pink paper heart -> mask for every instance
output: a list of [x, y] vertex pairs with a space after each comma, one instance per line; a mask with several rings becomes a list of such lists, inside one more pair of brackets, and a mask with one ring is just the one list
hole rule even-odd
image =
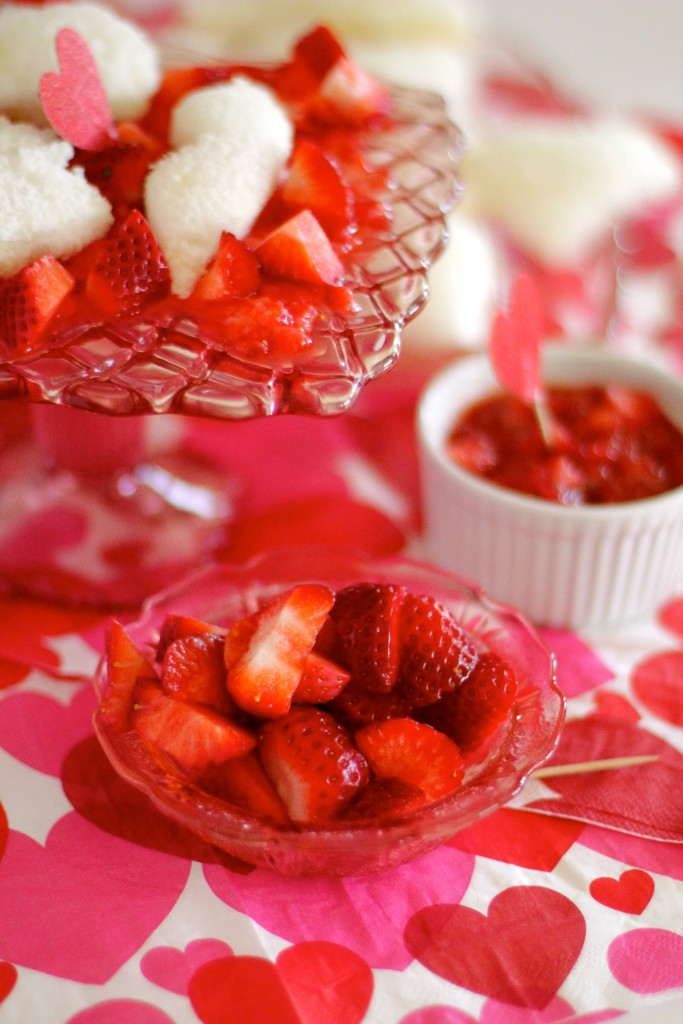
[[103, 1002], [79, 1012], [68, 1020], [66, 1024], [124, 1024], [174, 1024], [173, 1020], [163, 1011], [139, 1000], [129, 999], [117, 999]]
[[51, 776], [59, 777], [62, 762], [73, 745], [92, 732], [91, 720], [95, 705], [95, 696], [92, 686], [87, 685], [76, 690], [69, 704], [65, 705], [61, 702], [41, 694], [22, 692], [10, 694], [0, 705], [0, 747], [24, 764]]
[[60, 71], [44, 73], [40, 79], [39, 92], [44, 112], [50, 124], [59, 135], [77, 148], [94, 151], [104, 148], [117, 136], [107, 96], [96, 65], [86, 41], [74, 29], [64, 28], [57, 33], [56, 48]]
[[579, 909], [563, 895], [551, 889], [535, 886], [516, 886], [503, 891], [492, 899], [487, 916], [469, 907], [444, 903], [426, 907], [413, 916], [405, 930], [405, 941], [413, 956], [432, 972], [454, 984], [505, 1003], [541, 1009], [547, 1005], [573, 967], [583, 946], [586, 929], [585, 921]]
[[[412, 959], [405, 946], [403, 932], [406, 922], [419, 908], [446, 900], [460, 900], [467, 889], [474, 866], [474, 856], [444, 846], [413, 862], [387, 873], [339, 879], [320, 877], [284, 878], [259, 867], [247, 876], [239, 876], [214, 865], [204, 866], [204, 876], [215, 895], [228, 905], [247, 915], [269, 931], [291, 942], [321, 939], [340, 944], [362, 956], [374, 968], [404, 970]], [[334, 907], [334, 913], [301, 914], [301, 906]]]
[[610, 970], [614, 976], [624, 987], [641, 994], [658, 993], [683, 986], [683, 935], [663, 929], [646, 928], [630, 931], [619, 936], [610, 944], [607, 957]]
[[514, 281], [510, 294], [509, 308], [498, 313], [494, 319], [489, 344], [489, 356], [498, 380], [505, 388], [524, 402], [532, 404], [538, 401], [541, 389], [540, 352], [543, 318], [541, 302], [535, 283], [531, 277], [522, 274]]
[[366, 1013], [373, 991], [373, 977], [369, 966], [356, 954], [340, 946], [325, 942], [308, 942], [286, 948], [274, 962], [254, 956], [236, 956], [212, 961], [197, 970], [190, 981], [190, 997], [193, 1008], [203, 1024], [263, 1024], [266, 1020], [283, 1024], [360, 1024]]
[[631, 686], [637, 698], [651, 713], [676, 726], [683, 727], [683, 649], [659, 652], [643, 660], [634, 667], [631, 676]]
[[206, 963], [231, 956], [233, 952], [230, 946], [218, 939], [200, 939], [191, 942], [182, 950], [171, 947], [156, 947], [144, 955], [141, 962], [141, 970], [144, 976], [158, 986], [172, 992], [187, 996], [189, 991], [189, 983], [193, 973]]
[[0, 865], [0, 958], [42, 973], [87, 984], [103, 984], [135, 954], [173, 908], [187, 881], [189, 864], [179, 858], [167, 857], [100, 832], [73, 812], [60, 819], [51, 830], [44, 847], [22, 833], [10, 831], [6, 853]]
[[619, 878], [603, 877], [597, 878], [590, 882], [589, 890], [592, 897], [598, 902], [613, 909], [630, 914], [639, 915], [643, 913], [650, 901], [654, 892], [654, 881], [648, 873], [638, 869], [630, 869], [622, 873]]

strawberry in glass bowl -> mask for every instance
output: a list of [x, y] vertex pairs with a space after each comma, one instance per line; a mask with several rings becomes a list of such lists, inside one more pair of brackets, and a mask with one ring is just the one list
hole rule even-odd
[[564, 717], [564, 701], [554, 681], [554, 659], [533, 630], [517, 613], [494, 603], [458, 578], [407, 558], [375, 559], [333, 549], [306, 548], [295, 551], [275, 550], [245, 565], [208, 568], [147, 603], [139, 620], [125, 627], [111, 619], [105, 653], [97, 674], [96, 735], [116, 771], [145, 794], [166, 815], [238, 858], [288, 874], [352, 875], [388, 869], [424, 853], [509, 799], [553, 749]]
[[[52, 5], [2, 4], [0, 31], [18, 44], [13, 52], [31, 52], [25, 68], [0, 63], [0, 177], [9, 211], [0, 235], [0, 396], [32, 402], [38, 444], [0, 467], [16, 484], [1, 510], [0, 564], [9, 584], [50, 596], [107, 603], [136, 603], [209, 552], [229, 513], [232, 492], [222, 478], [209, 485], [188, 466], [149, 466], [144, 447], [144, 418], [149, 414], [181, 414], [229, 421], [287, 413], [333, 416], [349, 408], [367, 383], [391, 368], [398, 355], [402, 328], [426, 303], [428, 268], [446, 244], [445, 216], [459, 194], [457, 170], [462, 140], [438, 96], [383, 85], [363, 72], [324, 26], [298, 40], [289, 58], [277, 65], [219, 64], [161, 67], [161, 57], [142, 33], [107, 11], [75, 2]], [[45, 565], [27, 539], [66, 514], [75, 522], [68, 548]], [[145, 558], [141, 573], [115, 563], [125, 546]], [[179, 533], [189, 539], [182, 556], [168, 559]], [[93, 534], [103, 539], [92, 559]]]

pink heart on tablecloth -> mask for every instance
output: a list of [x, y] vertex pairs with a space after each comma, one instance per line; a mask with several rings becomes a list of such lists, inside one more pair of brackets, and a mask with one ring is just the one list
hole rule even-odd
[[477, 855], [535, 870], [551, 872], [583, 830], [583, 824], [558, 818], [554, 818], [517, 809], [504, 807], [457, 834], [447, 842], [449, 846]]
[[147, 952], [141, 960], [141, 971], [146, 978], [158, 986], [181, 995], [188, 995], [190, 978], [199, 967], [211, 961], [231, 956], [233, 952], [230, 946], [218, 939], [200, 939], [192, 941], [182, 950], [172, 947], [157, 947]]
[[174, 1024], [173, 1020], [163, 1011], [139, 1000], [127, 999], [117, 999], [103, 1002], [79, 1012], [68, 1020], [65, 1024], [124, 1024]]
[[482, 1010], [479, 1024], [554, 1024], [558, 1021], [571, 1020], [571, 1024], [599, 1024], [622, 1016], [623, 1010], [607, 1009], [590, 1012], [586, 1014], [576, 1015], [571, 1005], [559, 996], [555, 996], [542, 1010], [530, 1010], [526, 1008], [515, 1007], [494, 1001], [487, 1001]]
[[199, 968], [190, 980], [190, 997], [193, 1008], [203, 1024], [263, 1024], [267, 1021], [288, 1024], [360, 1024], [366, 1013], [373, 991], [372, 971], [362, 958], [344, 947], [325, 942], [308, 942], [292, 946], [280, 953], [275, 962], [254, 956], [236, 956], [213, 961]]
[[563, 895], [548, 888], [536, 886], [515, 886], [502, 891], [492, 899], [486, 915], [470, 907], [443, 903], [419, 910], [408, 923], [405, 933], [406, 945], [417, 960], [434, 973], [457, 985], [508, 1004], [542, 1009], [555, 994], [574, 966], [585, 941], [586, 923], [578, 907]]
[[526, 808], [597, 824], [627, 833], [670, 842], [683, 842], [683, 807], [680, 800], [672, 799], [672, 794], [680, 793], [683, 782], [683, 757], [663, 740], [639, 726], [627, 721], [591, 716], [565, 724], [552, 764], [573, 764], [629, 755], [656, 755], [659, 760], [638, 766], [547, 778], [543, 780], [558, 796], [533, 800]]
[[434, 1005], [416, 1009], [400, 1020], [397, 1024], [477, 1024], [475, 1018], [453, 1007], [442, 1005]]
[[651, 875], [639, 869], [630, 869], [622, 873], [618, 878], [602, 877], [592, 880], [589, 887], [590, 894], [598, 902], [610, 908], [630, 914], [639, 915], [643, 913], [650, 901], [654, 892], [654, 881]]
[[44, 847], [22, 833], [10, 830], [6, 853], [0, 865], [0, 958], [31, 969], [86, 984], [103, 984], [132, 957], [170, 912], [187, 882], [190, 865], [179, 858], [168, 857], [117, 839], [95, 828], [73, 812], [60, 819], [51, 829]]
[[637, 699], [654, 715], [683, 729], [683, 650], [661, 651], [644, 659], [635, 665], [631, 673], [631, 686]]
[[[406, 923], [418, 909], [444, 900], [459, 901], [469, 885], [474, 865], [474, 856], [443, 846], [422, 857], [389, 872], [338, 879], [322, 877], [285, 878], [260, 867], [243, 878], [213, 865], [204, 866], [204, 875], [211, 889], [223, 902], [249, 917], [270, 932], [292, 942], [324, 939], [355, 951], [374, 968], [404, 970], [412, 959], [403, 941], [403, 931]], [[311, 913], [301, 914], [302, 905], [310, 908]]]
[[96, 702], [93, 687], [87, 685], [76, 688], [68, 705], [39, 693], [23, 692], [10, 694], [0, 704], [0, 747], [24, 764], [48, 775], [58, 778], [63, 760], [72, 746], [92, 732], [92, 717]]
[[556, 657], [557, 665], [557, 684], [568, 699], [592, 690], [614, 678], [614, 674], [585, 642], [573, 632], [557, 628], [543, 627], [539, 632], [543, 640]]
[[94, 736], [90, 735], [70, 750], [62, 764], [61, 779], [65, 795], [75, 809], [86, 819], [104, 831], [134, 844], [203, 863], [218, 863], [226, 866], [236, 873], [248, 873], [252, 868], [225, 853], [156, 810], [145, 795], [119, 777], [110, 764]]
[[652, 994], [674, 989], [683, 986], [683, 935], [663, 929], [643, 928], [624, 933], [613, 940], [608, 950], [607, 958], [609, 969], [620, 984], [632, 991], [642, 994]]

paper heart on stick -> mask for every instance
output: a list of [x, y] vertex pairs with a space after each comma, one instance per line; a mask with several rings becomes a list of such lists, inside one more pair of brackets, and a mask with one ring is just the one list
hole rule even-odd
[[540, 400], [542, 388], [540, 362], [543, 317], [539, 293], [532, 278], [526, 275], [518, 277], [512, 285], [508, 309], [499, 311], [494, 319], [489, 344], [489, 354], [493, 368], [500, 383], [509, 391], [525, 403], [535, 404]]
[[39, 92], [44, 112], [53, 129], [63, 138], [79, 149], [91, 151], [103, 149], [115, 139], [117, 135], [108, 99], [96, 65], [86, 41], [76, 32], [69, 28], [62, 28], [56, 36], [56, 49], [60, 71], [44, 73], [40, 79]]

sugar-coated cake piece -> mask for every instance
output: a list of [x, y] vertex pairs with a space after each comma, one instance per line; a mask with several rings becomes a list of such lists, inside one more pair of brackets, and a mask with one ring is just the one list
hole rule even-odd
[[138, 117], [144, 112], [160, 81], [161, 75], [157, 49], [152, 42], [137, 26], [123, 19], [107, 8], [92, 3], [76, 1], [35, 5], [7, 3], [0, 5], [0, 38], [2, 42], [2, 59], [0, 63], [0, 109], [13, 116], [44, 122], [39, 97], [39, 79], [45, 72], [58, 70], [55, 48], [55, 38], [60, 29], [70, 28], [76, 31], [88, 44], [102, 79], [115, 120]]
[[145, 184], [145, 204], [148, 220], [164, 252], [170, 268], [174, 292], [181, 297], [187, 297], [210, 259], [217, 251], [222, 233], [228, 231], [240, 238], [247, 234], [272, 191], [292, 149], [293, 127], [283, 108], [268, 88], [239, 76], [226, 83], [220, 83], [195, 90], [178, 103], [173, 112], [170, 133], [171, 143], [177, 147], [151, 169]]
[[59, 257], [69, 256], [106, 232], [112, 222], [111, 206], [96, 188], [88, 183], [81, 168], [68, 168], [74, 152], [72, 146], [55, 135], [51, 130], [24, 123], [14, 123], [0, 115], [0, 194], [2, 198], [2, 217], [0, 221], [0, 277], [9, 277], [27, 264], [44, 255]]
[[469, 214], [496, 220], [521, 248], [534, 258], [550, 266], [566, 266], [581, 260], [619, 221], [636, 214], [649, 205], [667, 201], [681, 186], [681, 167], [673, 151], [646, 128], [625, 117], [563, 120], [530, 119], [473, 142], [463, 160], [462, 173], [466, 187], [464, 205]]

